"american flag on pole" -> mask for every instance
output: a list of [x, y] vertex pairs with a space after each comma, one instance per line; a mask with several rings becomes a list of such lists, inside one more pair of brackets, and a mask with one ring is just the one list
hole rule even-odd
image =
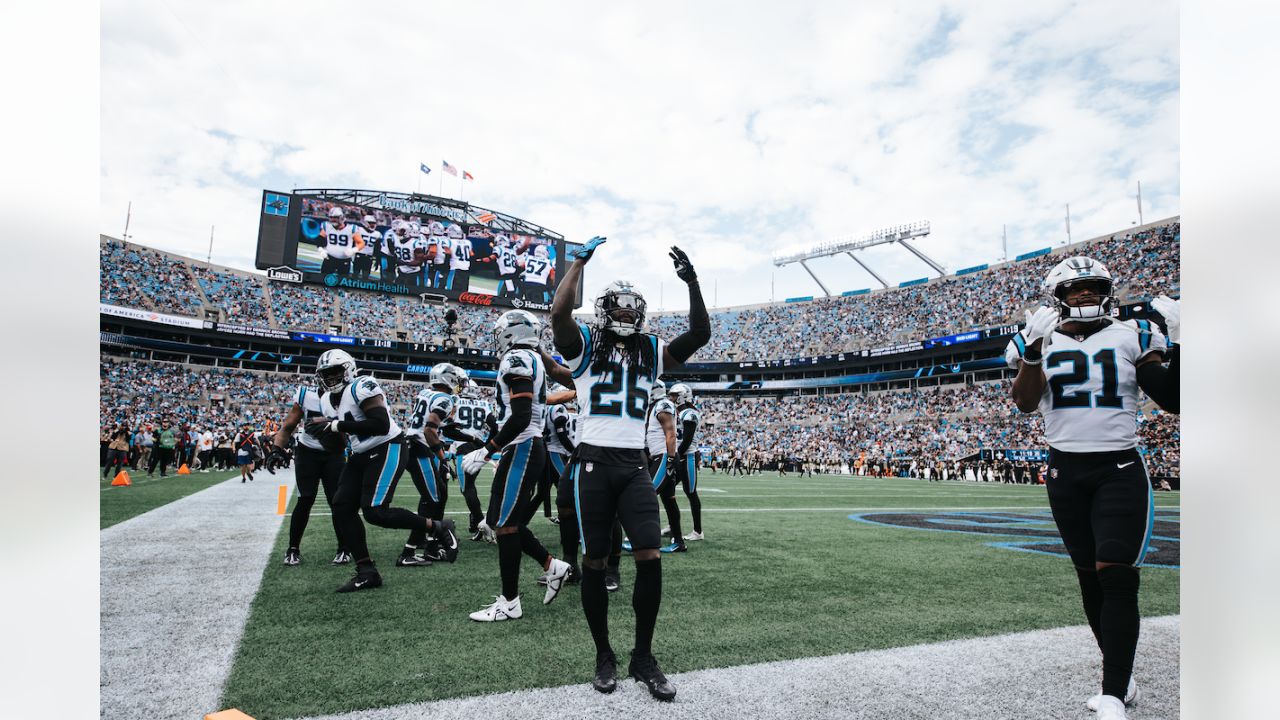
[[457, 177], [457, 169], [446, 161], [442, 160], [442, 168], [445, 172]]
[[463, 173], [463, 179], [468, 180], [474, 180], [474, 177], [468, 172], [464, 170]]
[[484, 212], [475, 216], [476, 220], [486, 225], [491, 222], [497, 217], [495, 213], [489, 212]]

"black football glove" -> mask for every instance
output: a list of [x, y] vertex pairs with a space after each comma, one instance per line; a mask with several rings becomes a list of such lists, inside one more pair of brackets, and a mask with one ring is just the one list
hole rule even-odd
[[337, 420], [323, 419], [318, 419], [307, 422], [307, 429], [308, 433], [317, 438], [321, 438], [327, 433], [336, 432]]
[[691, 283], [697, 280], [697, 275], [689, 258], [686, 253], [676, 246], [672, 246], [669, 255], [673, 261], [677, 275], [683, 281], [687, 283]]

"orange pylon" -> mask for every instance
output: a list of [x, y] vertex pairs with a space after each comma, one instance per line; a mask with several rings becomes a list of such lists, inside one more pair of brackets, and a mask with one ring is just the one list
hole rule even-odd
[[111, 485], [114, 486], [131, 486], [131, 481], [127, 471], [122, 470], [113, 478]]

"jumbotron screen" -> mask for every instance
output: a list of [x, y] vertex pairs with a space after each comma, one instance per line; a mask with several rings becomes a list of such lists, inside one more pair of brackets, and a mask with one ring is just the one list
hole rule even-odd
[[563, 269], [565, 243], [557, 234], [508, 215], [441, 198], [366, 191], [297, 191], [290, 193], [264, 191], [256, 265], [273, 279], [323, 284], [329, 287], [358, 289], [406, 295], [434, 295], [461, 302], [548, 310]]

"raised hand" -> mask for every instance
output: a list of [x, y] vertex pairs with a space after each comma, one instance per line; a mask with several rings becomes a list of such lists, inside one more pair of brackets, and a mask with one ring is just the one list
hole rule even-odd
[[582, 246], [566, 253], [572, 260], [580, 259], [585, 262], [589, 260], [596, 249], [607, 240], [602, 236], [595, 236]]
[[673, 261], [677, 275], [683, 281], [690, 283], [697, 280], [696, 272], [687, 254], [682, 249], [672, 245], [669, 255]]

